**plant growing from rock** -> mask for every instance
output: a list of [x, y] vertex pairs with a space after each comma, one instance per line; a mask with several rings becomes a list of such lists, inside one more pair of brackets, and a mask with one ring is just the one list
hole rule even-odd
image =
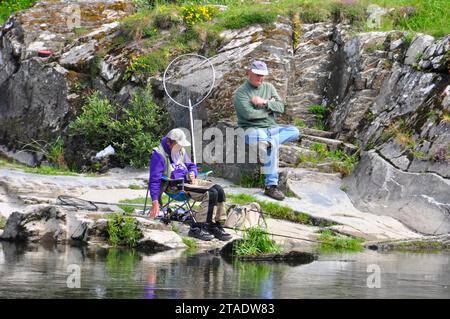
[[29, 143], [25, 144], [22, 149], [36, 153], [39, 153], [43, 155], [45, 159], [49, 161], [57, 170], [67, 170], [67, 165], [65, 161], [64, 154], [64, 142], [61, 136], [58, 136], [54, 142], [50, 143], [43, 140], [33, 140]]
[[181, 13], [183, 20], [187, 26], [192, 27], [197, 23], [210, 21], [218, 13], [218, 9], [216, 7], [197, 4], [195, 3], [185, 4], [182, 8]]
[[5, 227], [6, 223], [6, 218], [0, 215], [0, 229], [3, 229]]
[[363, 245], [362, 247], [363, 240], [358, 238], [354, 238], [335, 234], [330, 230], [323, 230], [318, 238], [320, 244], [318, 248], [319, 252], [325, 253], [330, 252], [334, 252], [355, 251], [355, 252], [363, 250]]
[[108, 216], [109, 217], [107, 230], [109, 243], [115, 246], [122, 245], [126, 245], [130, 247], [136, 246], [138, 240], [142, 237], [142, 233], [138, 226], [138, 222], [133, 218], [124, 216], [124, 215], [119, 213], [115, 213]]
[[266, 254], [278, 253], [281, 252], [281, 247], [274, 242], [266, 231], [260, 228], [256, 227], [252, 227], [245, 230], [242, 240], [238, 241], [233, 248], [233, 256], [256, 256]]

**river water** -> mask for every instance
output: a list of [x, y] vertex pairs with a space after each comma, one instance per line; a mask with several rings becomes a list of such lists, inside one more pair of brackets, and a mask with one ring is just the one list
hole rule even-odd
[[184, 251], [171, 251], [154, 254], [146, 254], [128, 250], [63, 246], [22, 245], [0, 241], [0, 298], [273, 298], [450, 298], [450, 252], [430, 253], [392, 252], [384, 253], [369, 251], [358, 253], [345, 253], [323, 254], [310, 264], [294, 265], [278, 263], [227, 262], [220, 257], [205, 253], [192, 255]]

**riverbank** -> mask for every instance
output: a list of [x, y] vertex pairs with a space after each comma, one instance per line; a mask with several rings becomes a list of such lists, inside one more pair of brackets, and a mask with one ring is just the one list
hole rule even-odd
[[[57, 227], [58, 231], [52, 238], [54, 242], [67, 243], [78, 240], [89, 245], [109, 247], [106, 234], [109, 216], [115, 212], [124, 212], [115, 205], [99, 205], [98, 211], [85, 211], [70, 207], [58, 205], [58, 195], [73, 195], [87, 200], [116, 203], [123, 200], [131, 200], [145, 197], [146, 192], [145, 187], [148, 176], [147, 170], [123, 169], [114, 169], [106, 174], [97, 177], [75, 176], [51, 176], [26, 173], [17, 169], [0, 169], [0, 214], [7, 220], [15, 211], [15, 229], [21, 222], [19, 217], [24, 213], [33, 215], [33, 224], [28, 224], [30, 237], [37, 242], [48, 238], [45, 229]], [[335, 178], [326, 180], [322, 174], [322, 179], [306, 183], [297, 183], [294, 187], [301, 197], [288, 197], [282, 202], [277, 202], [263, 195], [262, 190], [257, 188], [244, 188], [220, 178], [210, 178], [215, 182], [221, 184], [230, 198], [242, 194], [250, 195], [256, 201], [289, 208], [297, 213], [301, 212], [310, 218], [307, 223], [296, 223], [278, 218], [267, 217], [267, 230], [276, 242], [283, 246], [285, 251], [315, 252], [320, 243], [319, 238], [324, 230], [350, 238], [360, 238], [364, 240], [364, 246], [372, 249], [386, 247], [385, 242], [394, 247], [392, 243], [408, 242], [410, 247], [427, 248], [422, 242], [430, 242], [430, 248], [447, 249], [447, 244], [439, 246], [437, 242], [445, 242], [446, 236], [435, 237], [422, 235], [410, 230], [392, 217], [374, 215], [356, 210]], [[168, 249], [186, 249], [188, 226], [175, 222], [168, 225], [141, 217], [134, 217], [144, 234], [138, 245], [145, 250], [156, 251]], [[227, 243], [216, 240], [205, 242], [190, 238], [199, 252], [223, 247]], [[236, 240], [243, 236], [241, 231], [228, 230]], [[310, 219], [325, 221], [326, 222], [315, 226]], [[48, 211], [54, 216], [53, 224], [48, 222]], [[9, 234], [9, 240], [14, 239]], [[40, 220], [40, 224], [35, 221]]]

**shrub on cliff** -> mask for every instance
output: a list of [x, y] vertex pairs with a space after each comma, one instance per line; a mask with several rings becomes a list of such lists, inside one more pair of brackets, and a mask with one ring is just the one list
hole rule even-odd
[[153, 102], [151, 90], [149, 87], [144, 90], [140, 90], [135, 93], [129, 105], [125, 107], [112, 103], [108, 100], [101, 97], [99, 93], [95, 92], [87, 98], [87, 103], [83, 106], [82, 113], [70, 126], [70, 134], [77, 135], [83, 139], [85, 144], [90, 148], [98, 151], [103, 149], [109, 145], [113, 146], [116, 152], [115, 156], [122, 165], [130, 165], [136, 167], [143, 167], [147, 165], [150, 153], [153, 147], [157, 146], [168, 124], [168, 114]]

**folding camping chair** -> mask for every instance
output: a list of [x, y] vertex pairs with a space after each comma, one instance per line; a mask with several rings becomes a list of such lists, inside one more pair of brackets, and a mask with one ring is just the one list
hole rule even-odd
[[[196, 222], [195, 216], [196, 212], [193, 208], [196, 203], [196, 201], [192, 199], [184, 189], [185, 182], [183, 178], [175, 179], [171, 179], [168, 177], [163, 175], [161, 179], [161, 186], [158, 200], [160, 205], [160, 211], [164, 213], [160, 218], [164, 223], [168, 224], [171, 220], [189, 223]], [[204, 178], [213, 172], [211, 170], [206, 172], [199, 172], [197, 178]], [[147, 192], [144, 207], [144, 214], [146, 209], [149, 190], [149, 185], [147, 185]], [[166, 203], [164, 203], [163, 198], [164, 193], [168, 199]]]

